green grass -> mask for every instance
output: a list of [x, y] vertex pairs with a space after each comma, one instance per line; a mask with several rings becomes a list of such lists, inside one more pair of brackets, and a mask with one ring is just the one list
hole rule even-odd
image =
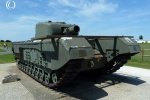
[[[142, 52], [132, 57], [131, 59], [127, 64], [127, 65], [132, 66], [140, 67], [143, 68], [150, 69], [150, 57], [143, 57], [143, 61], [142, 58]], [[141, 45], [140, 43], [141, 49], [150, 49], [150, 44], [148, 43], [142, 43]], [[144, 55], [150, 55], [150, 50], [148, 51], [144, 51]]]
[[143, 68], [148, 69], [150, 69], [150, 63], [149, 63], [143, 62], [145, 63], [141, 62], [142, 63], [138, 62], [129, 61], [127, 65], [135, 67]]
[[[12, 47], [12, 43], [10, 42], [6, 42], [6, 43], [8, 47]], [[0, 46], [3, 46], [4, 42], [0, 42]]]
[[0, 48], [0, 52], [5, 52], [5, 50], [1, 49]]
[[140, 43], [141, 48], [148, 49], [150, 49], [150, 43]]
[[3, 55], [0, 55], [0, 64], [5, 63], [10, 63], [15, 62], [15, 60], [13, 54], [7, 54]]

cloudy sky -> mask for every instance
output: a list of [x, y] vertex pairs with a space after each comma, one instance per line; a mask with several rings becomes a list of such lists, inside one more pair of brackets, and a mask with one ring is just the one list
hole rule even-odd
[[[57, 21], [65, 21], [65, 22], [79, 25], [81, 28], [80, 34], [83, 35], [131, 35], [136, 37], [134, 38], [138, 38], [139, 35], [143, 35], [145, 40], [150, 40], [150, 0], [12, 0], [15, 2], [15, 9], [7, 9], [6, 4], [7, 0], [0, 0], [0, 40], [6, 40], [8, 39], [14, 41], [27, 40], [34, 36], [35, 32], [35, 24], [42, 21], [48, 21], [46, 20]], [[10, 6], [13, 6], [13, 3], [10, 3]]]

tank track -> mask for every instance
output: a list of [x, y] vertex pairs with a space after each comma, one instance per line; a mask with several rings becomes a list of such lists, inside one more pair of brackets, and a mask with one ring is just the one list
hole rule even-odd
[[80, 71], [81, 65], [80, 67], [81, 63], [82, 60], [72, 60], [68, 62], [65, 66], [58, 70], [51, 70], [42, 66], [37, 65], [27, 61], [20, 60], [19, 62], [18, 60], [18, 68], [25, 73], [31, 77], [45, 86], [51, 88], [55, 88], [64, 86], [70, 83], [77, 75]]
[[127, 62], [130, 58], [131, 57], [126, 55], [122, 55], [118, 57], [116, 57], [105, 66], [103, 70], [102, 68], [102, 74], [108, 74], [106, 75], [111, 74], [115, 72], [120, 69], [123, 65], [127, 63]]

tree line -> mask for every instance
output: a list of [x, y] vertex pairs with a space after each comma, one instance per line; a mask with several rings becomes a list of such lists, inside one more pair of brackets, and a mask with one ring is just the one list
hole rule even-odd
[[13, 42], [10, 40], [0, 40], [0, 42]]

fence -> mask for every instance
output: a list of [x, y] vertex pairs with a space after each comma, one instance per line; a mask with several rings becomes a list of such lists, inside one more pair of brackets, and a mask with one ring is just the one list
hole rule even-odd
[[142, 49], [141, 52], [142, 57], [142, 61], [144, 61], [144, 57], [150, 57], [150, 55], [148, 54], [146, 54], [144, 53], [149, 51], [150, 53], [150, 49]]

